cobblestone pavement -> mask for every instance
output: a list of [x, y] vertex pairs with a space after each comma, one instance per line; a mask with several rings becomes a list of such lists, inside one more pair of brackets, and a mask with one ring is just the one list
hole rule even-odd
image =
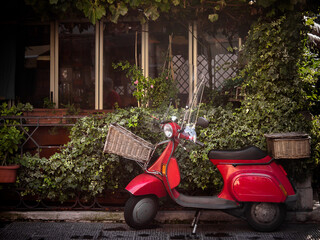
[[255, 232], [244, 222], [231, 222], [212, 224], [200, 224], [198, 228], [196, 236], [192, 236], [190, 226], [186, 224], [163, 224], [155, 225], [149, 229], [139, 230], [132, 230], [125, 224], [81, 222], [21, 222], [4, 223], [0, 223], [0, 240], [33, 240], [86, 239], [137, 239], [145, 240], [164, 239], [168, 240], [175, 239], [201, 239], [205, 240], [210, 239], [231, 240], [284, 240], [288, 239], [293, 240], [313, 240], [320, 239], [320, 223], [285, 223], [278, 232], [266, 233]]

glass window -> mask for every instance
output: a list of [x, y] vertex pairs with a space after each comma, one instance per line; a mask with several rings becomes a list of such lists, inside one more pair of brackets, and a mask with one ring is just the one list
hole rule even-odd
[[188, 25], [185, 26], [179, 23], [166, 22], [162, 21], [155, 22], [149, 22], [149, 75], [152, 77], [158, 77], [164, 69], [168, 67], [169, 55], [169, 35], [173, 34], [172, 35], [172, 64], [174, 72], [174, 80], [176, 82], [179, 92], [180, 103], [183, 107], [186, 104], [188, 96], [189, 90], [189, 72], [188, 49]]
[[133, 87], [131, 83], [131, 80], [126, 77], [124, 72], [116, 70], [112, 67], [112, 63], [117, 63], [123, 61], [127, 61], [132, 65], [138, 62], [138, 66], [141, 59], [141, 24], [138, 22], [122, 22], [115, 24], [109, 22], [104, 24], [103, 41], [103, 57], [104, 55], [103, 64], [103, 109], [113, 109], [116, 103], [121, 107], [134, 106], [137, 104], [135, 99], [132, 95], [133, 91]]
[[204, 25], [199, 28], [198, 37], [198, 75], [202, 74], [208, 81], [208, 86], [212, 89], [216, 89], [218, 90], [223, 88], [227, 81], [235, 77], [238, 70], [237, 65], [237, 51], [233, 49], [238, 46], [239, 37], [235, 36], [226, 36], [222, 30], [212, 29], [211, 25]]
[[24, 53], [23, 71], [17, 71], [16, 95], [16, 99], [24, 103], [29, 102], [36, 108], [43, 108], [44, 99], [50, 97], [50, 25], [26, 25], [23, 30], [23, 38], [18, 40], [21, 41], [22, 50]]
[[83, 109], [94, 109], [95, 105], [95, 26], [89, 23], [60, 23], [59, 26], [59, 104], [61, 108], [68, 104], [72, 104]]

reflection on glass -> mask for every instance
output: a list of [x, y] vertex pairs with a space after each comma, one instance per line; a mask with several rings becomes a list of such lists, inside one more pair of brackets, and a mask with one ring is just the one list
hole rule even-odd
[[130, 79], [126, 77], [124, 72], [116, 70], [112, 67], [112, 63], [117, 63], [121, 61], [127, 61], [131, 64], [139, 63], [141, 59], [141, 25], [137, 22], [121, 22], [116, 24], [110, 23], [104, 23], [104, 38], [103, 47], [104, 45], [103, 53], [104, 57], [103, 68], [103, 109], [113, 109], [117, 104], [121, 107], [133, 106], [137, 105], [135, 99], [132, 95], [133, 91], [133, 87]]
[[73, 104], [77, 107], [84, 109], [94, 109], [95, 103], [95, 29], [94, 25], [87, 23], [61, 23], [59, 26], [59, 103], [60, 107], [64, 107], [69, 104]]
[[34, 107], [39, 108], [43, 108], [44, 99], [50, 97], [50, 25], [43, 25], [39, 26], [35, 25], [24, 26], [24, 38], [20, 40], [23, 42], [24, 56], [24, 67], [23, 71], [17, 73], [16, 94], [16, 100], [23, 102], [30, 102]]
[[228, 80], [229, 80], [236, 76], [237, 70], [237, 56], [238, 52], [234, 49], [238, 46], [238, 36], [226, 36], [221, 29], [212, 29], [210, 25], [204, 25], [198, 28], [198, 74], [203, 76], [207, 81], [207, 86], [212, 89], [220, 90], [224, 88]]
[[[168, 66], [168, 61], [172, 60], [172, 64], [174, 72], [174, 81], [176, 81], [179, 92], [180, 103], [183, 107], [186, 103], [188, 98], [189, 86], [189, 74], [188, 51], [188, 31], [187, 26], [177, 23], [168, 22], [160, 21], [155, 22], [149, 22], [149, 75], [152, 77], [159, 77], [164, 68]], [[172, 37], [171, 47], [172, 49], [172, 59], [170, 59], [169, 54], [169, 38], [170, 34]]]

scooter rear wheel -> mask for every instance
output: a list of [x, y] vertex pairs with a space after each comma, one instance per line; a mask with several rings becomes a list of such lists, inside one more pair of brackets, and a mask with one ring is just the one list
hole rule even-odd
[[275, 230], [284, 222], [286, 215], [286, 208], [284, 204], [278, 203], [249, 203], [246, 210], [246, 217], [249, 224], [249, 225], [257, 231], [266, 232], [270, 232]]
[[156, 215], [158, 210], [158, 199], [156, 196], [150, 195], [146, 195], [144, 196], [131, 196], [127, 202], [126, 201], [124, 212], [124, 217], [127, 224], [131, 227], [137, 229], [139, 229], [147, 227], [152, 221]]

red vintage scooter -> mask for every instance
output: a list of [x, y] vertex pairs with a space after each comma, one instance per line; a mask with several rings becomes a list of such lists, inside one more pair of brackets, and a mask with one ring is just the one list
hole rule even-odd
[[[224, 185], [222, 191], [216, 196], [188, 196], [178, 192], [177, 188], [180, 183], [180, 174], [177, 160], [174, 156], [174, 153], [181, 141], [190, 141], [203, 147], [203, 144], [196, 139], [195, 126], [208, 127], [208, 121], [203, 118], [198, 118], [197, 116], [199, 112], [194, 110], [202, 96], [204, 84], [199, 85], [184, 119], [187, 123], [180, 126], [174, 117], [171, 121], [162, 122], [162, 128], [168, 140], [160, 143], [156, 146], [166, 144], [166, 147], [157, 160], [150, 166], [145, 163], [144, 172], [136, 177], [127, 185], [126, 189], [131, 195], [125, 206], [124, 215], [126, 223], [131, 227], [138, 229], [143, 228], [152, 222], [157, 213], [158, 207], [158, 199], [168, 195], [178, 204], [184, 207], [193, 208], [197, 209], [192, 225], [193, 229], [192, 233], [195, 234], [200, 214], [200, 210], [205, 209], [210, 209], [221, 210], [229, 214], [245, 219], [256, 231], [273, 231], [279, 227], [284, 221], [286, 214], [286, 203], [295, 201], [297, 197], [295, 191], [287, 177], [284, 169], [263, 151], [256, 147], [251, 146], [244, 149], [227, 151], [223, 150], [211, 150], [208, 154], [209, 159], [218, 169], [223, 177]], [[197, 124], [190, 124], [192, 114], [198, 119]]]

